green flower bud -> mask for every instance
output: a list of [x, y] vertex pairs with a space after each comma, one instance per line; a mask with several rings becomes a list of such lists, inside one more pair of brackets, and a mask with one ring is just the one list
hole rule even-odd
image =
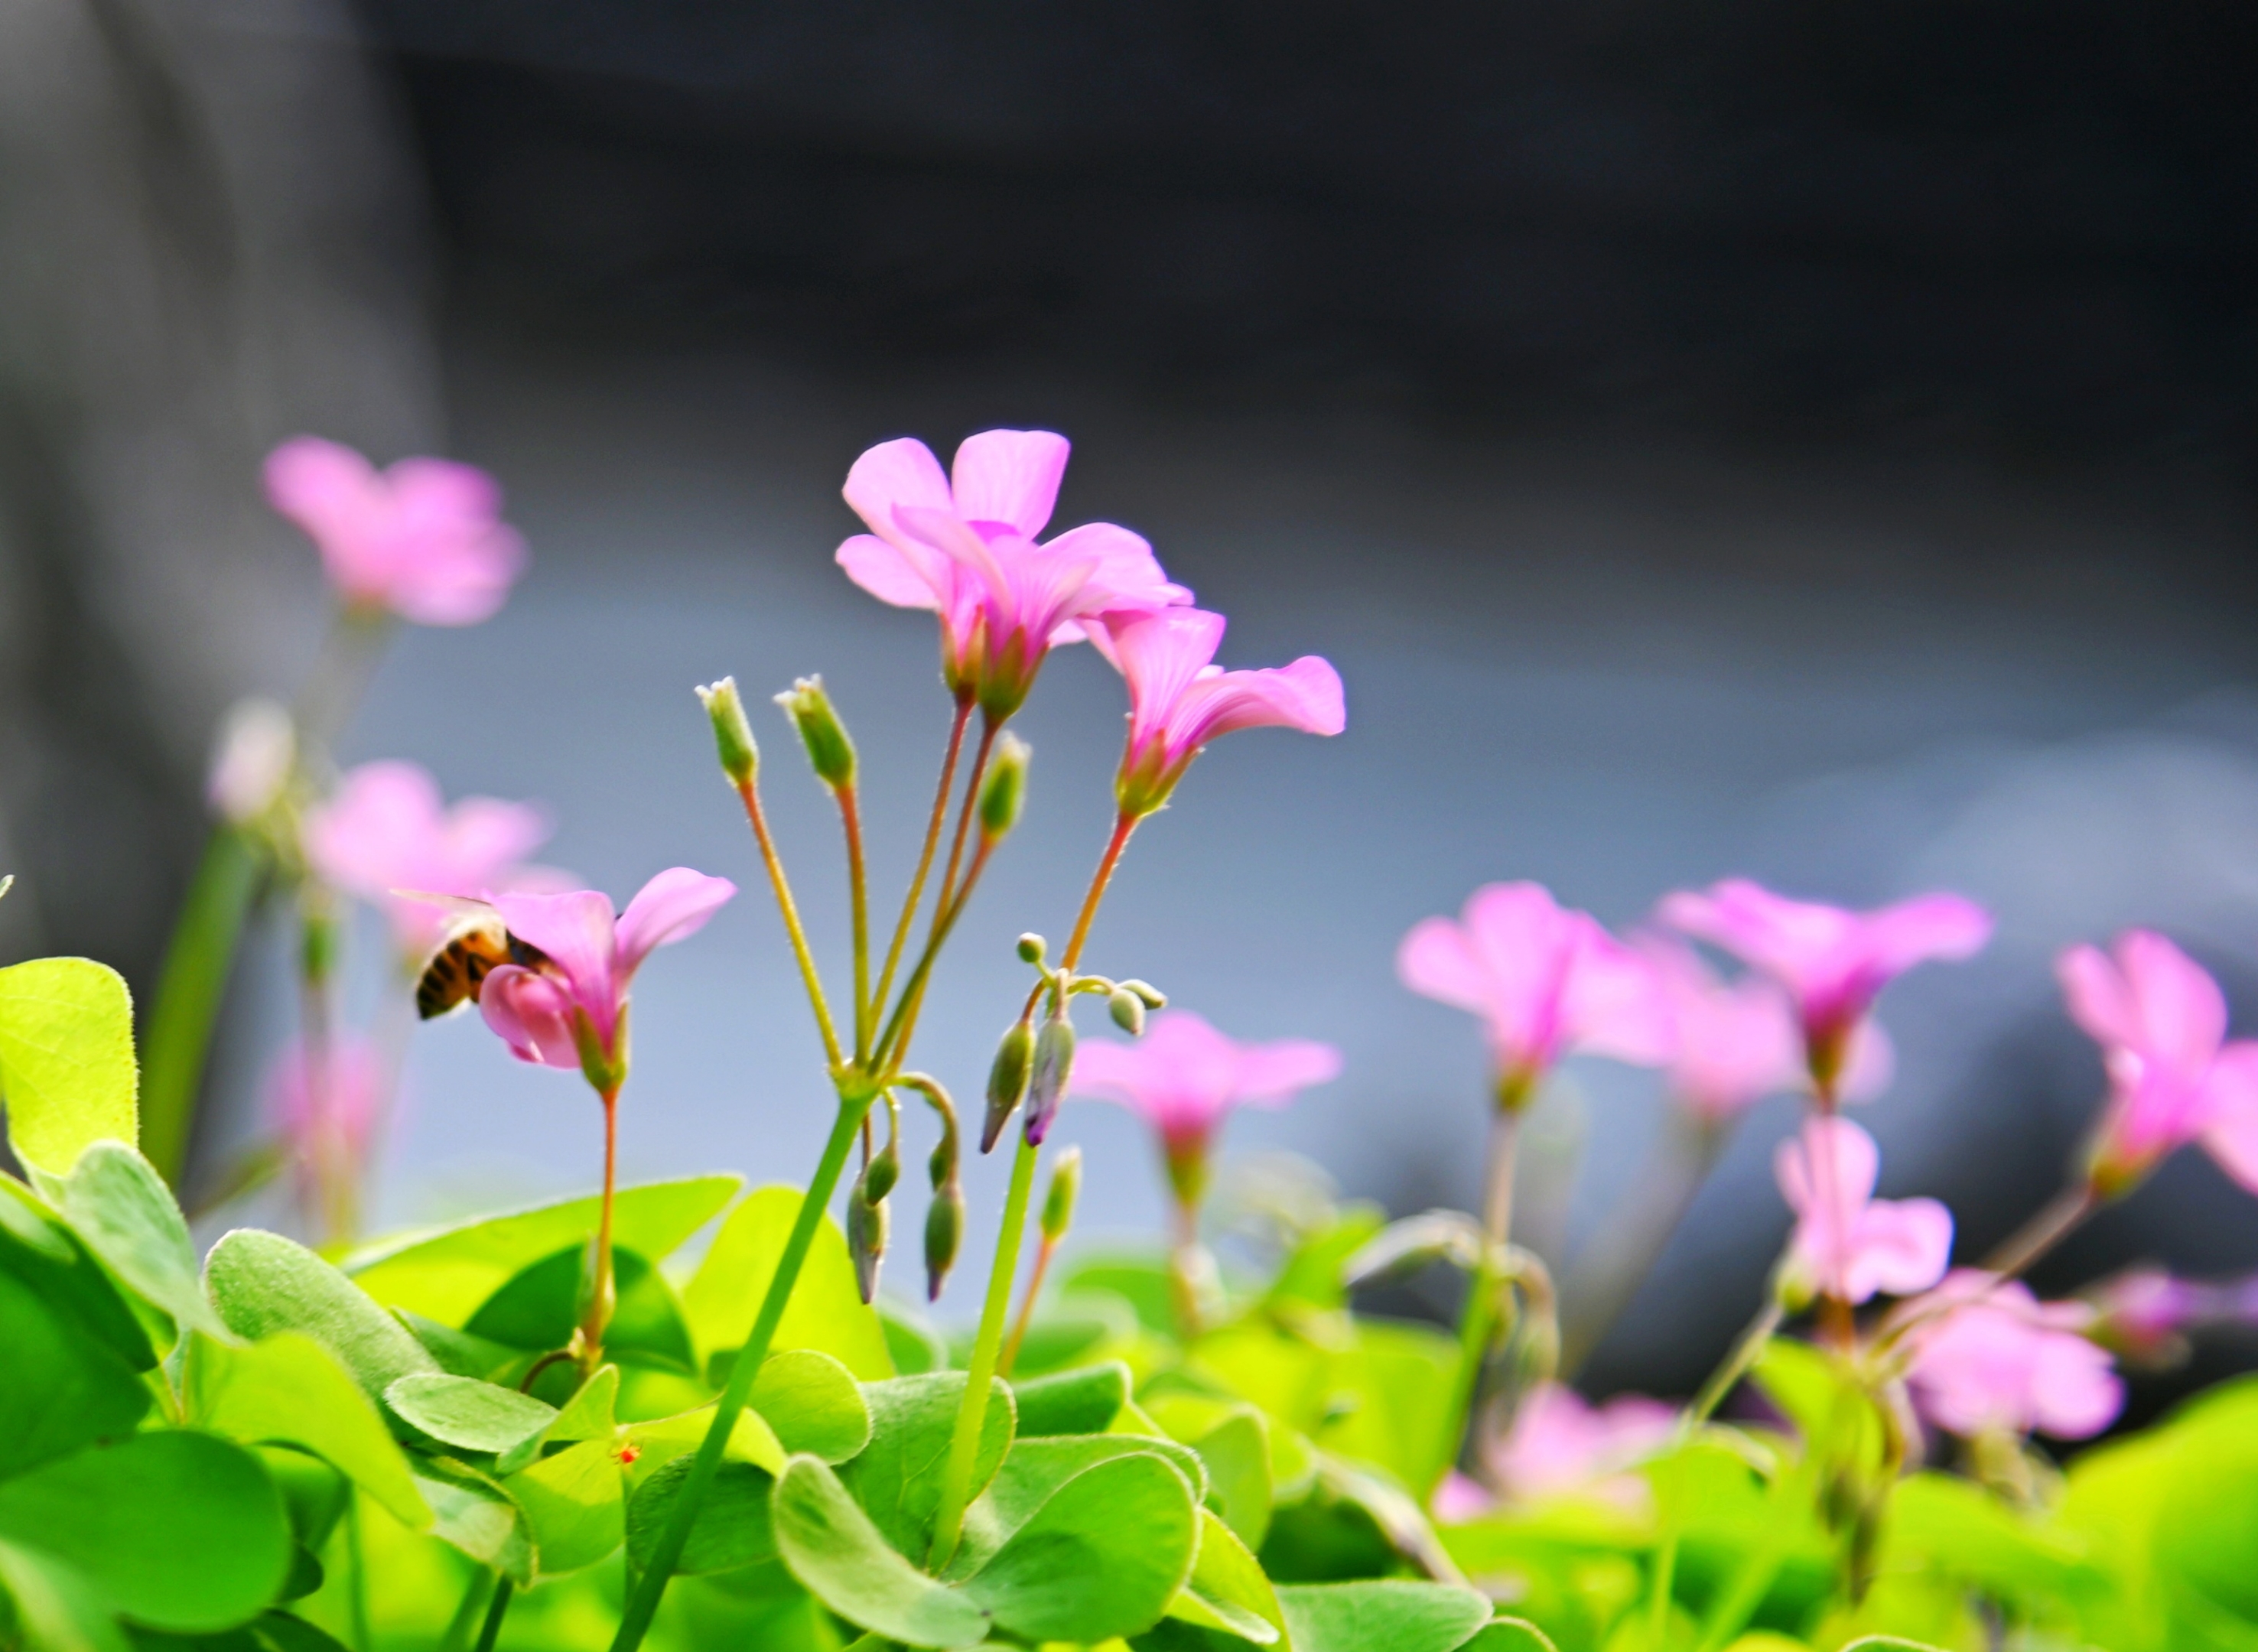
[[1062, 1015], [1046, 1020], [1034, 1041], [1025, 1127], [1027, 1143], [1040, 1147], [1055, 1115], [1070, 1078], [1076, 1036], [1071, 1021]]
[[848, 1201], [846, 1235], [862, 1300], [867, 1306], [874, 1298], [888, 1237], [889, 1210], [887, 1204], [866, 1198], [864, 1184], [859, 1179]]
[[709, 715], [716, 741], [721, 765], [732, 783], [741, 787], [751, 783], [759, 763], [757, 748], [734, 677], [727, 677], [710, 685], [695, 690]]
[[1117, 987], [1108, 996], [1109, 1013], [1116, 1025], [1133, 1037], [1140, 1037], [1145, 1030], [1146, 1004], [1139, 996], [1125, 987]]
[[865, 1198], [875, 1203], [885, 1200], [898, 1182], [900, 1160], [897, 1139], [891, 1136], [884, 1147], [875, 1156], [864, 1171], [863, 1181]]
[[829, 700], [820, 675], [796, 679], [792, 690], [775, 698], [794, 722], [818, 778], [834, 791], [853, 786], [856, 776], [856, 749]]
[[982, 1152], [991, 1152], [1004, 1125], [1028, 1091], [1034, 1039], [1030, 1027], [1023, 1020], [1009, 1028], [1000, 1042], [991, 1069], [987, 1088], [987, 1111], [982, 1135]]
[[1005, 837], [1017, 825], [1024, 803], [1031, 747], [1008, 730], [998, 740], [978, 798], [978, 812], [983, 837], [991, 843]]
[[925, 1233], [925, 1253], [928, 1280], [928, 1301], [937, 1301], [957, 1256], [965, 1219], [965, 1202], [960, 1188], [953, 1179], [936, 1190], [927, 1213]]
[[1023, 961], [1032, 965], [1039, 965], [1042, 962], [1047, 948], [1047, 942], [1041, 935], [1031, 932], [1021, 934], [1017, 942], [1018, 954]]
[[1040, 1230], [1046, 1242], [1054, 1244], [1062, 1239], [1070, 1227], [1077, 1199], [1082, 1175], [1083, 1156], [1078, 1145], [1063, 1148], [1054, 1163], [1052, 1175], [1040, 1215]]
[[1147, 1010], [1157, 1010], [1167, 1006], [1167, 996], [1140, 979], [1123, 979], [1119, 983], [1120, 989], [1135, 995]]

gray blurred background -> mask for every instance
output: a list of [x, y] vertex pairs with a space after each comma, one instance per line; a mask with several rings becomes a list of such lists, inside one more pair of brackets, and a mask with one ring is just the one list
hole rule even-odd
[[[484, 628], [401, 637], [342, 754], [417, 757], [459, 791], [543, 799], [561, 826], [547, 855], [619, 896], [678, 861], [739, 878], [746, 897], [643, 977], [623, 1152], [628, 1173], [804, 1177], [825, 1129], [827, 1092], [772, 909], [689, 687], [729, 670], [761, 696], [820, 668], [863, 746], [882, 890], [904, 876], [946, 725], [929, 617], [879, 607], [834, 569], [846, 466], [875, 440], [1040, 424], [1076, 442], [1058, 520], [1123, 521], [1232, 623], [1227, 664], [1326, 653], [1348, 682], [1350, 732], [1332, 742], [1264, 732], [1219, 744], [1134, 846], [1090, 954], [1247, 1037], [1324, 1036], [1344, 1048], [1346, 1076], [1229, 1139], [1303, 1152], [1398, 1212], [1476, 1198], [1482, 1054], [1472, 1024], [1395, 986], [1395, 938], [1488, 878], [1532, 877], [1618, 924], [1672, 886], [1739, 871], [1853, 904], [1950, 885], [1996, 907], [1999, 939], [1978, 962], [1917, 974], [1885, 1001], [1901, 1075], [1864, 1117], [1885, 1146], [1885, 1191], [1947, 1197], [1972, 1257], [2048, 1194], [2098, 1097], [2100, 1066], [2057, 1009], [2053, 952], [2134, 921], [2167, 928], [2258, 1010], [2258, 582], [2253, 564], [2258, 125], [2238, 63], [2258, 60], [2248, 11], [2210, 4], [1273, 7], [747, 5], [713, 0], [18, 0], [0, 15], [0, 859], [21, 881], [0, 912], [5, 956], [75, 949], [116, 961], [146, 989], [202, 829], [197, 788], [213, 720], [237, 694], [291, 689], [319, 637], [324, 596], [312, 553], [258, 502], [259, 456], [302, 429], [394, 457], [442, 450], [493, 470], [536, 559], [508, 608]], [[1065, 926], [1106, 826], [1120, 687], [1083, 649], [1055, 656], [1021, 725], [1038, 753], [1030, 815], [979, 897], [927, 1013], [919, 1060], [969, 1094], [1026, 980], [1009, 938]], [[516, 1067], [473, 1021], [422, 1034], [377, 1201], [398, 1222], [589, 1183], [597, 1117], [569, 1076]], [[1593, 1367], [1594, 1384], [1684, 1390], [1748, 1311], [1786, 1222], [1767, 1167], [1790, 1107], [1753, 1114], [1652, 1284]], [[1547, 1099], [1535, 1205], [1555, 1247], [1591, 1233], [1634, 1174], [1659, 1105], [1648, 1076], [1586, 1062]], [[2258, 1206], [2191, 1152], [2069, 1246], [2039, 1281], [2057, 1291], [2138, 1256], [2203, 1272], [2258, 1266]], [[256, 1130], [257, 1073], [289, 1023], [273, 939], [245, 960], [197, 1153], [205, 1175]], [[834, 828], [764, 705], [771, 803], [815, 927], [844, 926]], [[1125, 1114], [1077, 1105], [1062, 1128], [1095, 1156], [1084, 1227], [1134, 1230], [1159, 1217], [1149, 1149]], [[969, 1191], [991, 1214], [1001, 1177], [979, 1166]]]

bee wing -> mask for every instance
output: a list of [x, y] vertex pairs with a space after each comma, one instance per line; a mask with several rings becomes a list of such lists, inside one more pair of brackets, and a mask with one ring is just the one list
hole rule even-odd
[[472, 897], [408, 889], [393, 889], [387, 892], [395, 897], [446, 911], [458, 917], [481, 920], [501, 921], [499, 911], [488, 902]]

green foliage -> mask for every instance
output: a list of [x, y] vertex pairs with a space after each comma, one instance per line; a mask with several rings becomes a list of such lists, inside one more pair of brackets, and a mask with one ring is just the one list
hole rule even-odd
[[118, 1142], [103, 1141], [88, 1145], [60, 1186], [60, 1209], [77, 1234], [129, 1287], [173, 1317], [181, 1328], [225, 1338], [231, 1334], [205, 1295], [186, 1220], [157, 1171], [134, 1150]]
[[793, 1576], [835, 1613], [859, 1627], [913, 1648], [968, 1647], [987, 1637], [988, 1615], [957, 1592], [927, 1577], [892, 1544], [832, 1469], [811, 1456], [792, 1458], [776, 1485], [772, 1504], [777, 1540]]
[[335, 1266], [294, 1241], [258, 1230], [238, 1230], [224, 1236], [207, 1257], [204, 1280], [226, 1329], [253, 1341], [289, 1330], [301, 1333], [334, 1357], [367, 1395], [380, 1400], [393, 1383], [408, 1375], [437, 1372], [437, 1364], [412, 1335]]
[[[840, 1471], [841, 1481], [889, 1543], [902, 1555], [922, 1562], [932, 1542], [941, 1478], [955, 1416], [967, 1388], [965, 1373], [951, 1372], [870, 1383], [863, 1389], [872, 1429], [867, 1447]], [[1012, 1441], [1015, 1422], [1011, 1390], [1001, 1379], [992, 1379], [971, 1484], [975, 1495], [996, 1475]]]
[[[799, 1190], [770, 1186], [755, 1190], [740, 1203], [720, 1229], [697, 1272], [682, 1294], [683, 1308], [702, 1351], [709, 1358], [732, 1354], [745, 1340], [802, 1202]], [[862, 1303], [843, 1234], [827, 1216], [820, 1224], [771, 1350], [813, 1349], [837, 1358], [858, 1380], [873, 1381], [895, 1374], [878, 1314]]]
[[27, 961], [0, 970], [0, 1103], [5, 1105], [10, 1147], [22, 1164], [39, 1176], [67, 1176], [88, 1147], [103, 1139], [130, 1143], [138, 1139], [138, 1074], [133, 1053], [131, 1003], [124, 979], [106, 966], [77, 957]]
[[1283, 1586], [1277, 1592], [1294, 1652], [1360, 1652], [1384, 1647], [1391, 1652], [1452, 1652], [1466, 1642], [1493, 1615], [1489, 1600], [1470, 1589], [1420, 1582], [1377, 1580]]

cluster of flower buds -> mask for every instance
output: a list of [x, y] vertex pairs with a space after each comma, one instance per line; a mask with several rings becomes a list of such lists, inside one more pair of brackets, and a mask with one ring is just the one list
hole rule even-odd
[[[1017, 941], [1018, 954], [1043, 977], [1024, 1015], [1004, 1033], [990, 1071], [981, 1147], [983, 1153], [992, 1151], [1012, 1114], [1026, 1104], [1026, 1137], [1030, 1145], [1040, 1145], [1072, 1080], [1077, 1036], [1069, 1014], [1072, 998], [1082, 994], [1104, 994], [1114, 1023], [1133, 1037], [1142, 1035], [1147, 1011], [1166, 1007], [1166, 996], [1147, 983], [1135, 979], [1118, 980], [1048, 967], [1044, 937], [1026, 932]], [[1034, 1020], [1037, 1005], [1047, 996], [1049, 1007], [1038, 1027]]]
[[890, 1216], [887, 1200], [900, 1177], [899, 1122], [889, 1101], [890, 1128], [885, 1145], [870, 1159], [850, 1191], [847, 1206], [846, 1235], [861, 1296], [866, 1304], [873, 1301], [890, 1231]]
[[921, 1093], [940, 1117], [941, 1137], [927, 1161], [933, 1197], [928, 1208], [924, 1237], [928, 1301], [937, 1301], [960, 1249], [965, 1222], [965, 1202], [959, 1176], [960, 1136], [956, 1110], [948, 1094], [939, 1082], [922, 1074], [904, 1074], [901, 1083]]

